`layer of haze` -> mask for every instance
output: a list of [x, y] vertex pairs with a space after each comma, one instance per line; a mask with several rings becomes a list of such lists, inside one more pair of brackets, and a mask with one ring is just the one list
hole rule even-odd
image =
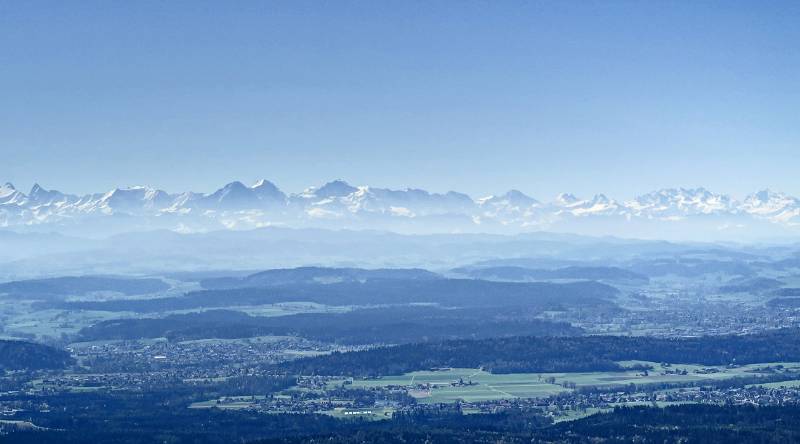
[[269, 178], [289, 192], [339, 177], [356, 184], [466, 191], [477, 196], [517, 188], [542, 199], [564, 190], [582, 194], [602, 192], [621, 198], [667, 186], [706, 186], [715, 191], [743, 194], [767, 187], [800, 195], [797, 154], [800, 148], [800, 2], [409, 2], [402, 1], [178, 2], [0, 2], [0, 179], [26, 189], [35, 182], [67, 192], [103, 191], [116, 186], [148, 184], [172, 191], [210, 191], [229, 181]]

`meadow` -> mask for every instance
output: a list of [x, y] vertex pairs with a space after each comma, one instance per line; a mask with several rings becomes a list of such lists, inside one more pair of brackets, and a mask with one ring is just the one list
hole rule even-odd
[[[686, 364], [669, 365], [662, 367], [661, 363], [638, 361], [622, 361], [622, 366], [647, 365], [652, 367], [650, 371], [630, 370], [618, 372], [540, 373], [493, 374], [480, 369], [455, 368], [432, 371], [417, 371], [398, 376], [389, 376], [376, 379], [354, 379], [349, 387], [360, 388], [398, 386], [407, 388], [409, 393], [423, 403], [439, 403], [461, 401], [483, 401], [522, 398], [541, 398], [582, 387], [603, 387], [667, 383], [685, 383], [723, 380], [738, 377], [772, 374], [773, 370], [767, 368], [782, 365], [785, 369], [800, 370], [800, 363], [773, 363], [753, 364], [730, 368], [723, 366], [706, 366]], [[343, 381], [335, 381], [330, 384], [337, 384]]]

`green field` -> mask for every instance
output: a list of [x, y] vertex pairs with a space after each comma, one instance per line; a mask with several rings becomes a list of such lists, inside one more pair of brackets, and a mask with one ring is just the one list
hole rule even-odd
[[[494, 374], [478, 369], [450, 369], [439, 371], [418, 371], [399, 376], [389, 376], [377, 379], [354, 380], [349, 387], [360, 388], [397, 386], [403, 387], [420, 402], [429, 403], [453, 402], [461, 400], [466, 402], [521, 398], [540, 398], [570, 390], [560, 384], [574, 383], [576, 388], [596, 386], [600, 387], [662, 383], [681, 383], [722, 380], [737, 377], [770, 374], [762, 368], [769, 365], [780, 365], [796, 371], [800, 371], [800, 363], [776, 363], [754, 364], [733, 368], [727, 368], [723, 366], [709, 366], [678, 364], [662, 368], [660, 363], [636, 361], [623, 361], [621, 365], [647, 364], [653, 367], [646, 376], [640, 371], [561, 373], [538, 373]], [[687, 374], [665, 374], [669, 371], [683, 371]], [[329, 384], [340, 385], [343, 381], [333, 381]]]
[[[409, 393], [421, 402], [432, 403], [453, 402], [457, 400], [476, 401], [503, 399], [544, 397], [567, 390], [563, 387], [545, 382], [533, 374], [519, 374], [497, 375], [478, 369], [452, 369], [445, 371], [425, 371], [415, 372], [400, 376], [387, 377], [373, 380], [357, 380], [353, 381], [352, 387], [399, 386], [409, 387]], [[467, 385], [452, 386], [460, 380]]]
[[366, 408], [336, 408], [332, 410], [322, 411], [320, 413], [342, 419], [350, 419], [355, 418], [371, 420], [382, 420], [391, 418], [391, 417], [395, 409], [378, 407], [370, 407]]
[[[215, 408], [223, 410], [239, 410], [252, 409], [257, 407], [259, 402], [266, 398], [262, 395], [248, 395], [246, 396], [226, 396], [218, 399], [196, 402], [189, 405], [188, 409], [208, 409]], [[355, 418], [371, 420], [382, 420], [391, 418], [395, 409], [388, 407], [365, 407], [361, 408], [343, 407], [336, 407], [329, 410], [323, 410], [316, 412], [318, 413], [344, 419], [351, 419]], [[289, 397], [285, 395], [277, 395], [276, 398]], [[338, 404], [334, 400], [333, 404]]]
[[787, 381], [775, 382], [769, 383], [757, 384], [753, 384], [753, 386], [759, 386], [767, 388], [800, 388], [800, 380], [791, 380]]
[[262, 395], [254, 395], [250, 396], [228, 396], [217, 399], [192, 403], [189, 407], [191, 409], [199, 409], [218, 408], [224, 410], [238, 410], [251, 408], [255, 406], [256, 401], [262, 400], [266, 397]]
[[42, 310], [18, 313], [9, 316], [4, 327], [7, 333], [18, 333], [24, 335], [33, 335], [39, 338], [50, 337], [56, 338], [63, 334], [74, 334], [84, 327], [103, 321], [131, 317], [134, 313], [122, 312], [88, 311], [61, 310], [57, 309]]
[[[118, 311], [55, 309], [37, 310], [31, 301], [13, 301], [0, 299], [0, 321], [3, 325], [4, 335], [14, 339], [31, 335], [39, 339], [50, 338], [60, 338], [62, 334], [75, 335], [82, 329], [100, 322], [118, 319], [133, 319], [153, 317], [153, 314]], [[226, 307], [227, 310], [239, 311], [254, 316], [274, 317], [306, 313], [341, 313], [349, 311], [353, 308], [346, 306], [338, 307], [306, 302], [291, 302], [287, 303]], [[158, 316], [193, 313], [211, 310], [214, 308], [197, 308], [195, 309], [166, 311]], [[126, 300], [159, 299], [150, 297], [115, 297], [108, 300]]]
[[[365, 388], [384, 387], [406, 391], [420, 403], [479, 402], [523, 398], [544, 398], [574, 389], [566, 387], [610, 387], [637, 384], [709, 382], [744, 376], [769, 375], [788, 370], [800, 373], [800, 363], [768, 363], [747, 365], [734, 368], [678, 364], [663, 366], [658, 363], [639, 361], [622, 361], [621, 365], [647, 364], [653, 367], [645, 374], [639, 370], [629, 370], [617, 372], [542, 373], [493, 374], [481, 369], [457, 368], [434, 371], [419, 371], [397, 376], [358, 380], [332, 379], [327, 382], [328, 387]], [[334, 401], [335, 408], [317, 412], [340, 418], [361, 418], [371, 420], [388, 419], [392, 414], [392, 409], [388, 407], [351, 408], [346, 400]], [[257, 409], [264, 396], [248, 396], [228, 396], [217, 399], [193, 403], [189, 408], [196, 409], [218, 408], [225, 410]], [[596, 409], [560, 411], [555, 417], [557, 421], [575, 419], [600, 411]], [[791, 386], [800, 387], [800, 379], [762, 385], [769, 387]], [[294, 387], [276, 395], [277, 398], [288, 397], [288, 391], [308, 389]], [[652, 405], [652, 402], [632, 402], [618, 405]], [[674, 404], [669, 402], [657, 402], [659, 407]], [[782, 370], [775, 369], [779, 365], [783, 366]]]

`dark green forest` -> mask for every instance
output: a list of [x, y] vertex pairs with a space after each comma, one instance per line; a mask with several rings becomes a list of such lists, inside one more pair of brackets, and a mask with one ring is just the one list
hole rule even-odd
[[0, 340], [0, 370], [16, 370], [57, 369], [61, 369], [71, 364], [73, 360], [68, 352], [41, 344], [19, 341]]
[[800, 343], [797, 330], [788, 329], [773, 332], [749, 335], [710, 336], [694, 338], [673, 338], [598, 336], [568, 337], [519, 337], [448, 341], [439, 343], [411, 344], [346, 353], [337, 353], [283, 363], [278, 367], [290, 373], [359, 376], [396, 375], [418, 370], [443, 367], [483, 368], [496, 373], [601, 371], [622, 370], [616, 360], [639, 360], [676, 363], [697, 363], [707, 365], [721, 365], [800, 360]]

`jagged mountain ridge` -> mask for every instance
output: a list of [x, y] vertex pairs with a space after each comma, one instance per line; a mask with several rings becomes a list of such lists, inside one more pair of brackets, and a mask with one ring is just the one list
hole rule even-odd
[[173, 194], [157, 189], [139, 186], [80, 196], [45, 189], [36, 183], [27, 195], [8, 183], [0, 187], [0, 227], [41, 227], [96, 226], [106, 218], [122, 228], [164, 228], [186, 232], [219, 229], [244, 229], [268, 226], [345, 228], [419, 232], [483, 231], [514, 232], [543, 229], [582, 232], [591, 224], [598, 227], [593, 234], [615, 234], [611, 228], [602, 228], [610, 223], [641, 224], [662, 228], [672, 223], [700, 220], [720, 229], [744, 227], [753, 222], [789, 229], [800, 226], [800, 199], [768, 190], [756, 192], [739, 201], [727, 195], [714, 193], [703, 188], [675, 188], [658, 190], [627, 201], [617, 201], [600, 193], [587, 200], [563, 192], [547, 203], [514, 189], [502, 195], [475, 199], [465, 194], [452, 191], [441, 194], [410, 188], [399, 190], [350, 185], [340, 179], [293, 194], [286, 194], [271, 181], [261, 180], [250, 186], [236, 181], [208, 194], [189, 192]]

